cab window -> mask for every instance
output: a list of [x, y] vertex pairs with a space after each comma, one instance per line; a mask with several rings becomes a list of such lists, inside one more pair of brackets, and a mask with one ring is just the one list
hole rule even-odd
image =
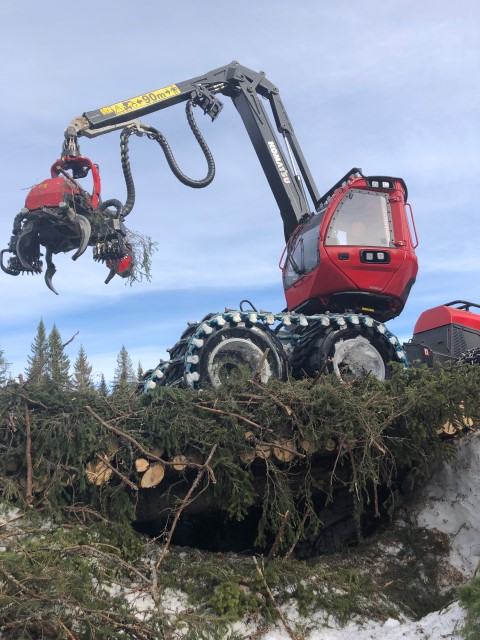
[[357, 189], [351, 189], [345, 195], [337, 207], [330, 223], [325, 240], [325, 245], [341, 245], [358, 246], [389, 247], [394, 246], [394, 236], [390, 205], [387, 194]]
[[284, 283], [285, 287], [289, 287], [302, 276], [311, 271], [318, 266], [320, 257], [319, 251], [320, 229], [320, 223], [323, 216], [319, 214], [312, 217], [305, 225], [293, 240], [292, 247], [289, 248], [284, 268]]

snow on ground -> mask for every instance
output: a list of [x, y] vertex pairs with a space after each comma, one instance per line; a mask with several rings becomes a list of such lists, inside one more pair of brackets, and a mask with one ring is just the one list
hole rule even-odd
[[[308, 640], [420, 640], [460, 640], [461, 636], [460, 632], [464, 619], [464, 610], [456, 603], [452, 603], [450, 606], [439, 612], [431, 613], [418, 622], [410, 621], [401, 623], [396, 620], [390, 619], [382, 623], [375, 622], [351, 623], [342, 628], [320, 628], [307, 636]], [[279, 629], [262, 636], [262, 640], [291, 640], [291, 636], [285, 631]]]
[[471, 433], [460, 440], [457, 447], [459, 458], [452, 463], [437, 465], [433, 471], [430, 482], [423, 492], [422, 499], [418, 503], [420, 510], [416, 515], [416, 520], [420, 526], [438, 530], [445, 533], [451, 537], [450, 563], [467, 577], [471, 578], [479, 565], [480, 561], [480, 511], [478, 507], [480, 502], [480, 433]]
[[[473, 576], [480, 563], [480, 489], [480, 433], [471, 433], [460, 440], [457, 445], [458, 457], [451, 463], [435, 464], [429, 481], [416, 497], [408, 518], [420, 526], [441, 531], [451, 537], [450, 563], [468, 579]], [[460, 631], [464, 623], [465, 611], [456, 602], [438, 612], [432, 612], [419, 621], [409, 621], [401, 622], [391, 619], [384, 622], [363, 621], [350, 623], [341, 629], [334, 624], [325, 627], [324, 622], [306, 636], [306, 640], [458, 640], [462, 637]], [[262, 636], [260, 640], [290, 640], [291, 636], [280, 626]]]

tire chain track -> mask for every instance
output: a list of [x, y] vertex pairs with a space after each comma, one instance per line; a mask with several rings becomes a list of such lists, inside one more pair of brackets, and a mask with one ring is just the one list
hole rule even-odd
[[369, 316], [354, 313], [306, 315], [286, 312], [276, 313], [249, 311], [226, 310], [222, 313], [210, 313], [199, 322], [190, 323], [173, 348], [169, 349], [170, 361], [161, 360], [155, 369], [147, 372], [139, 388], [139, 392], [147, 392], [158, 386], [199, 388], [201, 381], [197, 367], [206, 338], [228, 324], [232, 327], [243, 325], [247, 327], [256, 326], [272, 333], [283, 345], [286, 352], [296, 364], [297, 369], [301, 369], [301, 364], [309, 352], [309, 347], [322, 331], [328, 328], [341, 329], [366, 327], [378, 333], [393, 353], [396, 360], [408, 367], [406, 354], [398, 338], [387, 329], [384, 324], [373, 319]]

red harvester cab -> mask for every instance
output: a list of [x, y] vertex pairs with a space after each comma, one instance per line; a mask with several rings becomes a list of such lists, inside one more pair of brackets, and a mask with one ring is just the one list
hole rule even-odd
[[[401, 314], [417, 274], [418, 264], [414, 249], [418, 243], [411, 208], [406, 202], [408, 191], [403, 179], [382, 176], [366, 177], [353, 169], [320, 200], [319, 212], [298, 228], [289, 240], [286, 258], [282, 268], [285, 293], [288, 309], [308, 314], [320, 313], [325, 311], [336, 312], [352, 311], [367, 314], [382, 322]], [[411, 227], [416, 239], [412, 240]], [[407, 213], [408, 206], [411, 225]]]

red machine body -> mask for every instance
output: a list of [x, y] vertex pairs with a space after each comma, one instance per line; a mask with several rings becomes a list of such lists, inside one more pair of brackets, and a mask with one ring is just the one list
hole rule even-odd
[[[480, 315], [468, 311], [464, 308], [453, 307], [446, 305], [441, 305], [425, 311], [421, 314], [416, 323], [414, 329], [414, 335], [428, 331], [447, 325], [457, 325], [469, 328], [480, 333]], [[448, 303], [450, 305], [455, 303]]]
[[390, 319], [401, 313], [418, 271], [418, 264], [414, 249], [417, 244], [415, 229], [410, 209], [411, 226], [406, 206], [407, 189], [402, 179], [351, 175], [325, 196], [319, 213], [311, 217], [292, 237], [287, 248], [287, 255], [283, 268], [283, 279], [288, 309], [312, 314], [327, 310], [343, 312], [347, 309], [368, 314], [383, 321]]
[[46, 179], [32, 188], [26, 198], [25, 203], [25, 207], [31, 211], [37, 209], [44, 207], [58, 207], [61, 202], [65, 202], [72, 198], [75, 192], [71, 180], [61, 176], [59, 177]]
[[[76, 250], [71, 259], [75, 260], [82, 255], [88, 246], [92, 246], [94, 260], [106, 263], [110, 270], [106, 283], [118, 274], [122, 277], [132, 277], [135, 272], [134, 253], [130, 244], [124, 240], [127, 232], [123, 222], [123, 206], [118, 200], [100, 201], [101, 184], [98, 166], [82, 155], [63, 156], [51, 166], [51, 177], [32, 187], [26, 198], [24, 207], [14, 220], [13, 233], [8, 248], [0, 252], [0, 268], [7, 274], [16, 276], [22, 273], [40, 273], [43, 268], [41, 246], [45, 247], [45, 259], [46, 265], [45, 280], [48, 287], [56, 293], [52, 283], [52, 278], [56, 271], [52, 258], [54, 254]], [[76, 180], [85, 177], [91, 172], [93, 183], [92, 193], [88, 193]], [[7, 264], [4, 264], [4, 254], [10, 254]], [[117, 211], [108, 210], [111, 204]]]
[[[415, 324], [412, 344], [428, 347], [433, 352], [434, 359], [441, 360], [453, 358], [457, 359], [473, 350], [478, 351], [480, 347], [480, 305], [475, 303], [462, 300], [456, 300], [424, 311], [420, 316]], [[476, 308], [477, 314], [472, 311], [472, 307]]]
[[[92, 208], [97, 208], [100, 198], [101, 184], [98, 168], [90, 159], [83, 156], [78, 156], [71, 158], [64, 157], [58, 160], [51, 166], [51, 177], [32, 187], [25, 201], [25, 207], [30, 211], [46, 207], [57, 207], [64, 203], [70, 203], [75, 195], [81, 194]], [[91, 196], [73, 179], [85, 177], [90, 170], [93, 182], [93, 189]], [[66, 173], [67, 169], [73, 171], [73, 177]]]

